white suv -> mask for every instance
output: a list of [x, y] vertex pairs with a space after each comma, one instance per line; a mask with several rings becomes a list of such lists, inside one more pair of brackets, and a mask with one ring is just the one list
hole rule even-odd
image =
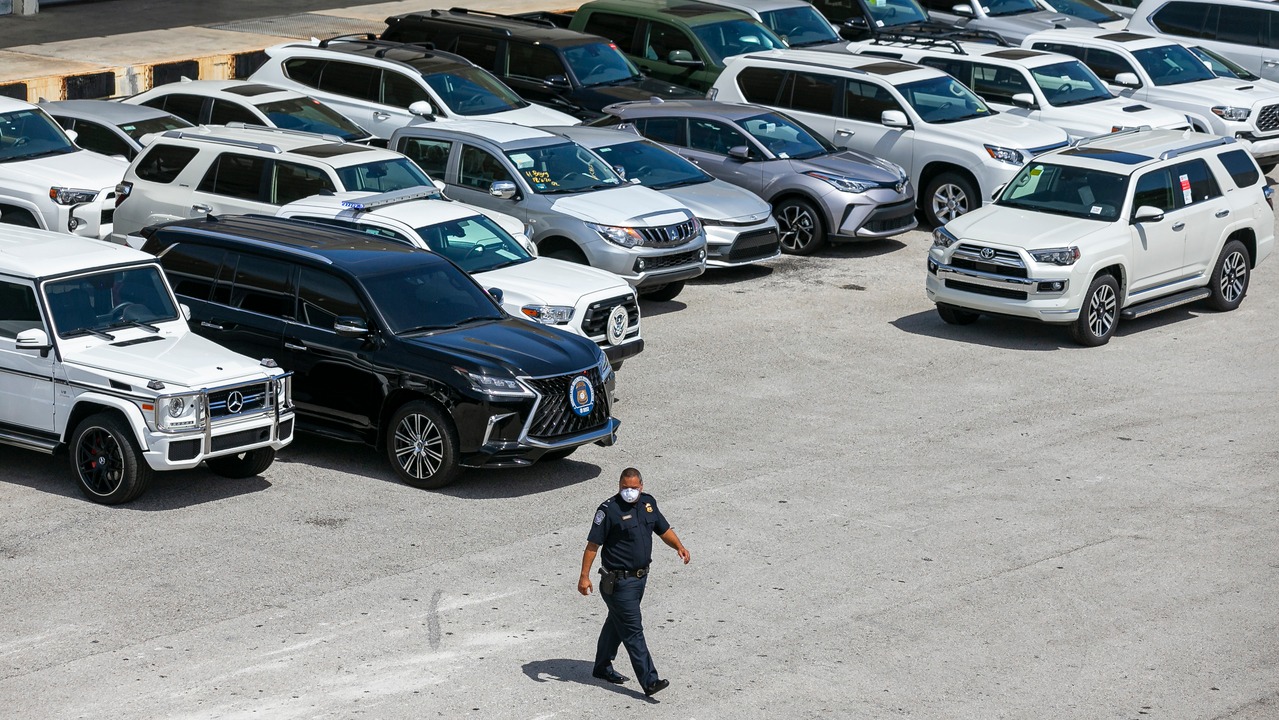
[[720, 101], [752, 103], [781, 109], [836, 145], [872, 154], [902, 166], [920, 192], [917, 203], [934, 227], [976, 208], [1000, 186], [1009, 181], [1032, 156], [1067, 144], [1066, 132], [1041, 122], [996, 112], [961, 83], [940, 70], [882, 58], [811, 51], [783, 50], [732, 57], [708, 95]]
[[1279, 4], [1254, 0], [1147, 0], [1138, 5], [1127, 26], [1130, 31], [1162, 37], [1208, 48], [1218, 52], [1239, 63], [1251, 72], [1271, 81], [1279, 81]]
[[253, 360], [189, 332], [186, 308], [179, 306], [154, 256], [93, 240], [33, 229], [11, 228], [0, 237], [0, 419], [0, 442], [46, 453], [67, 449], [73, 476], [88, 499], [105, 504], [125, 503], [143, 493], [154, 471], [194, 468], [202, 462], [220, 476], [240, 478], [262, 473], [294, 435], [289, 376], [271, 360]]
[[1197, 130], [1234, 138], [1250, 151], [1264, 170], [1269, 173], [1279, 161], [1279, 86], [1264, 80], [1243, 83], [1236, 79], [1215, 76], [1197, 56], [1184, 46], [1168, 40], [1128, 32], [1076, 29], [1046, 31], [1026, 37], [1023, 47], [1062, 53], [1079, 58], [1121, 96], [1170, 108], [1187, 115]]
[[525, 101], [493, 75], [460, 55], [427, 49], [423, 45], [383, 41], [364, 35], [339, 37], [310, 43], [287, 43], [265, 49], [269, 59], [248, 79], [266, 84], [292, 89], [319, 99], [377, 137], [387, 139], [398, 128], [435, 120], [470, 119], [506, 122], [524, 125], [573, 125], [579, 121], [570, 115]]
[[1074, 139], [1145, 126], [1155, 128], [1184, 130], [1190, 127], [1185, 115], [1163, 107], [1147, 105], [1115, 96], [1089, 68], [1076, 58], [1053, 53], [972, 42], [962, 42], [948, 39], [881, 35], [871, 40], [850, 45], [849, 50], [859, 54], [898, 59], [940, 69], [958, 79], [997, 110], [1043, 122], [1063, 129]]
[[45, 229], [103, 239], [111, 230], [116, 186], [127, 167], [127, 161], [81, 149], [45, 111], [35, 105], [0, 97], [0, 223]]
[[407, 158], [385, 149], [345, 142], [334, 136], [233, 123], [229, 126], [201, 127], [168, 131], [152, 140], [146, 150], [133, 160], [117, 190], [114, 230], [110, 240], [140, 248], [144, 240], [135, 233], [149, 225], [201, 216], [251, 213], [274, 214], [278, 206], [323, 192], [354, 191], [383, 192], [433, 186], [431, 179]]
[[439, 195], [423, 189], [380, 194], [348, 193], [315, 196], [291, 203], [278, 210], [278, 216], [352, 229], [435, 252], [451, 260], [496, 295], [509, 314], [584, 336], [599, 344], [615, 370], [644, 348], [640, 332], [640, 312], [634, 290], [623, 280], [611, 272], [550, 258], [535, 257], [491, 219], [490, 213], [465, 204], [438, 200]]
[[995, 203], [936, 229], [927, 264], [926, 291], [944, 322], [964, 325], [985, 313], [1017, 316], [1069, 326], [1075, 341], [1090, 347], [1109, 341], [1120, 318], [1133, 318], [1200, 300], [1219, 311], [1234, 310], [1246, 295], [1251, 270], [1273, 250], [1275, 217], [1271, 204], [1271, 192], [1253, 158], [1235, 140], [1188, 132], [1143, 129], [1102, 136], [1035, 158], [1003, 189]]

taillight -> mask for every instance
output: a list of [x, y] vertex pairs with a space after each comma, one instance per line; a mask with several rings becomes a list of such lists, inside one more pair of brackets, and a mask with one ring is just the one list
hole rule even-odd
[[129, 181], [123, 181], [118, 183], [115, 189], [115, 204], [118, 208], [122, 202], [130, 196], [133, 185], [133, 183]]

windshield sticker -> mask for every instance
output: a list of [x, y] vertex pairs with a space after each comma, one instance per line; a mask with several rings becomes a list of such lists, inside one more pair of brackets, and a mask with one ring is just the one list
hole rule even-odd
[[778, 153], [778, 158], [784, 159], [788, 159], [790, 157], [788, 153], [782, 152], [783, 153]]
[[548, 172], [542, 170], [538, 170], [531, 168], [521, 168], [522, 173], [530, 183], [539, 189], [544, 189], [548, 186], [557, 187], [558, 183], [553, 180]]
[[1184, 203], [1188, 205], [1193, 203], [1193, 195], [1189, 178], [1185, 173], [1179, 176], [1180, 184], [1183, 196]]
[[884, 21], [880, 20], [876, 20], [876, 26], [879, 27], [883, 27], [884, 25]]
[[1090, 209], [1090, 214], [1100, 214], [1103, 210], [1102, 206], [1093, 205]]
[[530, 155], [523, 153], [513, 153], [508, 156], [518, 169], [522, 169], [531, 168], [534, 164], [534, 160]]

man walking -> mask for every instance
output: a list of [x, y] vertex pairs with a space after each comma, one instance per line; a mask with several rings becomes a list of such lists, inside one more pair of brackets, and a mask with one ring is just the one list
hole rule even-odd
[[628, 467], [621, 474], [618, 493], [601, 504], [595, 514], [583, 557], [578, 591], [587, 596], [592, 590], [590, 570], [596, 556], [602, 546], [600, 590], [609, 612], [598, 639], [593, 676], [617, 684], [629, 680], [611, 666], [620, 643], [625, 645], [633, 668], [646, 695], [651, 696], [669, 686], [669, 681], [659, 678], [649, 653], [643, 632], [640, 604], [643, 596], [652, 555], [652, 538], [655, 534], [676, 551], [686, 565], [692, 558], [658, 508], [654, 498], [644, 492], [640, 471]]

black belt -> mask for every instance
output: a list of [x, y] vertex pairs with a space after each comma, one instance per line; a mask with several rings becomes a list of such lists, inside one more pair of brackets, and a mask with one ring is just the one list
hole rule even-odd
[[648, 573], [650, 568], [646, 567], [633, 570], [616, 570], [602, 569], [602, 572], [612, 574], [621, 577], [627, 577], [644, 578]]

